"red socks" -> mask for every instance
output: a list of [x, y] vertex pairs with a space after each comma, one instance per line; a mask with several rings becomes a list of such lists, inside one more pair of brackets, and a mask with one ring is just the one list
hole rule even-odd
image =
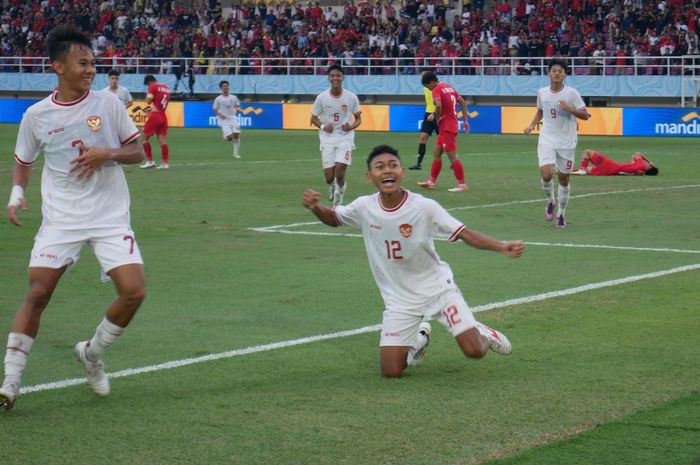
[[169, 151], [168, 146], [167, 144], [163, 144], [162, 146], [161, 144], [162, 158], [162, 163], [164, 164], [168, 164], [169, 156]]
[[452, 165], [453, 172], [458, 184], [461, 185], [461, 184], [465, 184], [465, 180], [464, 169], [462, 164], [460, 160], [456, 160]]
[[431, 166], [430, 177], [430, 182], [435, 183], [440, 173], [442, 166], [442, 160], [440, 159], [434, 159]]
[[147, 141], [146, 140], [143, 144], [144, 150], [148, 161], [152, 161], [153, 157], [152, 156], [152, 151], [150, 143]]

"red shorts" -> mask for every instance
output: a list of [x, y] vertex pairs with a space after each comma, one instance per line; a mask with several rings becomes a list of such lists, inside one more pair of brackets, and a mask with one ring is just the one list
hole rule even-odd
[[143, 131], [145, 136], [149, 137], [157, 133], [158, 135], [165, 136], [167, 135], [168, 127], [167, 117], [164, 112], [160, 112], [152, 111], [148, 117], [144, 126]]
[[441, 146], [443, 150], [448, 152], [457, 150], [456, 138], [458, 133], [444, 130], [441, 129], [439, 133], [436, 141], [436, 145]]

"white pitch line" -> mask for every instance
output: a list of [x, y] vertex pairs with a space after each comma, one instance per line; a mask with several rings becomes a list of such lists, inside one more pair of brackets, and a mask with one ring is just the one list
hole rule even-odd
[[[377, 331], [382, 327], [378, 324], [356, 329], [308, 337], [217, 353], [191, 358], [176, 360], [160, 364], [124, 370], [108, 374], [109, 378], [119, 378], [197, 364], [217, 360], [295, 346], [305, 344]], [[494, 309], [546, 300], [602, 288], [615, 286], [647, 279], [651, 279], [668, 275], [700, 269], [700, 264], [694, 264], [665, 270], [595, 283], [557, 291], [553, 291], [535, 295], [482, 305], [470, 308], [474, 314]], [[75, 378], [24, 387], [19, 391], [23, 394], [64, 388], [85, 383], [85, 378]]]
[[[700, 254], [700, 250], [665, 248], [621, 246], [594, 244], [551, 243], [531, 241], [523, 241], [527, 245], [552, 247], [575, 248], [605, 249], [614, 250], [643, 251], [665, 253]], [[363, 235], [356, 233], [342, 233], [315, 231], [295, 231], [287, 229], [279, 229], [286, 226], [271, 226], [272, 227], [254, 228], [247, 228], [250, 230], [266, 233], [276, 233], [294, 235], [326, 236], [329, 237], [348, 237], [361, 238]], [[304, 225], [320, 225], [320, 222], [311, 222], [307, 223], [298, 223], [291, 225], [285, 225], [288, 227]], [[437, 239], [444, 242], [447, 239]]]

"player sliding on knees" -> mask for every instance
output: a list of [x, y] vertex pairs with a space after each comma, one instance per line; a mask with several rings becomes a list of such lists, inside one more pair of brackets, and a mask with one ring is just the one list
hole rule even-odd
[[460, 240], [475, 248], [496, 251], [513, 258], [521, 257], [525, 246], [520, 240], [501, 242], [466, 227], [435, 201], [404, 189], [401, 184], [405, 174], [398, 151], [387, 145], [379, 145], [367, 157], [367, 178], [377, 189], [376, 194], [362, 196], [346, 206], [331, 208], [320, 203], [320, 193], [306, 189], [301, 202], [324, 224], [335, 227], [345, 225], [357, 228], [362, 232], [371, 269], [385, 304], [380, 341], [380, 362], [382, 375], [386, 377], [400, 377], [408, 366], [420, 364], [423, 360], [431, 337], [431, 326], [427, 320], [435, 318], [452, 334], [465, 356], [473, 358], [483, 358], [489, 349], [503, 355], [511, 354], [511, 343], [502, 333], [476, 321], [470, 309], [455, 282], [450, 266], [437, 255], [434, 243], [435, 238], [444, 238], [454, 243]]

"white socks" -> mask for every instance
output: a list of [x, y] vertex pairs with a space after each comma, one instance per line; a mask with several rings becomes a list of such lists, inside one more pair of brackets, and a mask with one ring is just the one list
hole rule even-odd
[[105, 317], [99, 325], [97, 326], [95, 334], [91, 340], [90, 340], [86, 349], [86, 356], [90, 361], [95, 362], [99, 361], [105, 349], [111, 345], [121, 336], [125, 329], [109, 321]]
[[541, 180], [541, 186], [543, 191], [549, 202], [554, 203], [555, 201], [554, 193], [553, 188], [553, 183], [552, 181], [546, 182], [542, 179]]
[[558, 209], [557, 216], [563, 215], [567, 207], [570, 195], [570, 186], [565, 186], [559, 185], [557, 194], [558, 198]]
[[8, 337], [7, 349], [4, 361], [5, 377], [3, 384], [13, 384], [19, 388], [23, 372], [26, 366], [28, 355], [35, 340], [26, 334], [11, 332]]
[[240, 139], [234, 139], [233, 142], [233, 150], [234, 156], [238, 156], [239, 155], [240, 145]]

